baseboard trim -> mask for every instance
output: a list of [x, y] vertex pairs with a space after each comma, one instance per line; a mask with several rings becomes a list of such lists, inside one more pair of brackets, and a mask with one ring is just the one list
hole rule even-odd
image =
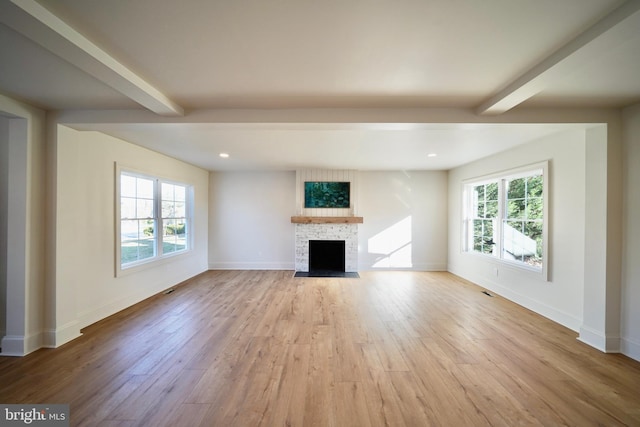
[[49, 348], [56, 348], [73, 340], [81, 336], [79, 321], [72, 321], [56, 329], [50, 329], [43, 332], [43, 343], [42, 347]]
[[26, 337], [25, 346], [26, 354], [28, 354], [39, 349], [44, 347], [44, 332], [41, 331], [35, 334], [30, 335]]
[[141, 287], [130, 293], [105, 303], [99, 306], [78, 313], [77, 318], [78, 327], [82, 329], [136, 304], [162, 292], [169, 288], [199, 275], [208, 270], [204, 269], [189, 274], [185, 277], [175, 282], [171, 281], [150, 283], [145, 287]]
[[77, 328], [77, 322], [73, 322], [58, 330], [47, 330], [26, 336], [6, 336], [2, 339], [0, 356], [12, 356], [21, 357], [33, 352], [41, 348], [54, 348], [66, 343], [82, 335]]
[[[209, 270], [295, 270], [295, 262], [213, 262], [209, 264]], [[377, 268], [367, 265], [359, 265], [357, 272], [358, 271], [443, 271], [447, 271], [447, 264], [416, 264], [411, 267], [404, 268], [392, 267]]]
[[24, 336], [7, 335], [2, 338], [0, 345], [2, 349], [0, 356], [13, 356], [18, 357], [26, 355], [26, 340]]
[[580, 331], [582, 320], [562, 311], [556, 309], [538, 301], [513, 291], [490, 280], [486, 279], [482, 280], [471, 277], [465, 276], [449, 268], [449, 272], [497, 294], [542, 316], [551, 320], [576, 332]]
[[360, 265], [358, 271], [405, 271], [428, 272], [440, 272], [447, 271], [447, 264], [414, 264], [410, 267], [374, 267], [370, 265]]
[[295, 262], [221, 262], [214, 262], [209, 264], [209, 270], [295, 270]]
[[627, 338], [621, 338], [620, 343], [620, 352], [625, 355], [635, 360], [640, 362], [640, 343]]
[[583, 325], [580, 328], [579, 335], [577, 339], [582, 342], [600, 351], [607, 353], [620, 353], [620, 345], [621, 339], [617, 336], [607, 336], [593, 329]]

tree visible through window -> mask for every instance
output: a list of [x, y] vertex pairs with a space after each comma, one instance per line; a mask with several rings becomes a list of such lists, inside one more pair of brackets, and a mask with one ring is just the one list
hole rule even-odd
[[532, 266], [542, 267], [543, 233], [543, 180], [541, 175], [534, 175], [505, 181], [506, 189], [506, 210], [503, 222], [504, 237], [503, 242], [503, 258], [516, 260]]
[[540, 270], [544, 267], [545, 235], [546, 235], [544, 214], [545, 196], [544, 184], [546, 164], [538, 168], [532, 169], [466, 184], [465, 191], [467, 199], [465, 211], [465, 245], [467, 251], [480, 253]]
[[498, 184], [494, 182], [487, 184], [483, 184], [473, 187], [474, 196], [473, 217], [473, 250], [479, 252], [487, 254], [493, 254], [495, 249], [494, 234], [494, 229], [496, 225], [496, 220], [498, 216]]
[[162, 212], [163, 234], [163, 253], [170, 253], [186, 249], [187, 236], [186, 221], [186, 189], [184, 186], [166, 183], [162, 183]]
[[156, 256], [155, 233], [155, 210], [154, 206], [155, 188], [155, 180], [137, 176], [122, 174], [120, 180], [120, 194], [121, 198], [120, 215], [121, 220], [120, 229], [121, 264], [126, 264], [144, 260]]
[[188, 186], [174, 183], [164, 182], [156, 178], [130, 172], [121, 171], [119, 176], [120, 204], [119, 208], [120, 218], [119, 231], [120, 265], [122, 269], [159, 257], [187, 250], [189, 239], [189, 226], [188, 215], [189, 195]]

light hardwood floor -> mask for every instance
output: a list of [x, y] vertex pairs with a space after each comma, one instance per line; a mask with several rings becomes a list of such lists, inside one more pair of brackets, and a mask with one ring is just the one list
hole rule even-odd
[[0, 358], [0, 403], [70, 403], [72, 425], [101, 426], [401, 426], [566, 425], [640, 426], [640, 363], [620, 355], [603, 354], [577, 341], [575, 333], [501, 298], [484, 295], [481, 288], [447, 273], [386, 272], [362, 273], [360, 279], [293, 278], [290, 271], [209, 271], [186, 282], [167, 295], [161, 294], [86, 328], [82, 337], [58, 349], [44, 349], [22, 358]]

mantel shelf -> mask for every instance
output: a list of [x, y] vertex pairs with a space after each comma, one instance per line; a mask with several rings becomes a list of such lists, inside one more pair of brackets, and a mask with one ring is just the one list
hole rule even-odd
[[363, 217], [356, 216], [342, 217], [329, 217], [307, 216], [291, 216], [291, 223], [298, 224], [359, 224], [363, 223]]

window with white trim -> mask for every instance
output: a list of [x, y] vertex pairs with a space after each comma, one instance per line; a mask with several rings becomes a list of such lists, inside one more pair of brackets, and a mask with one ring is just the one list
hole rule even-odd
[[166, 181], [159, 178], [121, 169], [117, 175], [119, 193], [117, 237], [118, 258], [120, 269], [125, 269], [189, 250], [190, 232], [189, 208], [190, 200], [190, 186], [183, 184]]
[[547, 162], [465, 182], [464, 187], [464, 251], [481, 254], [521, 267], [546, 273], [547, 243], [547, 223], [546, 219], [547, 193]]

